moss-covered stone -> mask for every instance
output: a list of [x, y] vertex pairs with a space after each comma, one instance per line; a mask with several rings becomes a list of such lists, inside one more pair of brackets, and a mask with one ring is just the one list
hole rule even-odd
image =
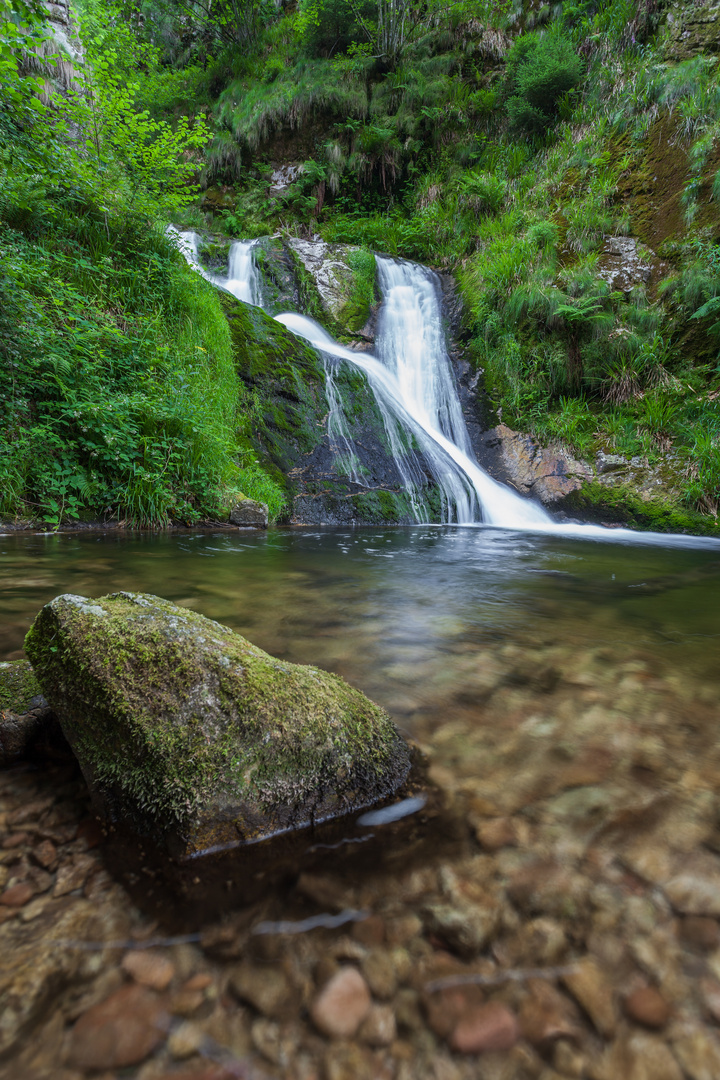
[[292, 240], [287, 244], [295, 260], [295, 266], [304, 312], [321, 322], [335, 336], [351, 335], [361, 330], [366, 324], [376, 297], [376, 271], [374, 254], [365, 249], [349, 245], [328, 244], [323, 241]]
[[119, 593], [93, 601], [66, 593], [40, 610], [25, 645], [44, 693], [54, 708], [102, 812], [108, 819], [128, 822], [137, 832], [155, 838], [176, 855], [188, 856], [210, 848], [253, 842], [282, 830], [325, 820], [373, 803], [397, 789], [409, 772], [409, 751], [388, 715], [336, 675], [275, 659], [225, 627], [152, 595]]
[[29, 662], [25, 660], [0, 663], [0, 713], [13, 713], [19, 715], [26, 713], [33, 705], [33, 700], [39, 697], [42, 693], [40, 686]]

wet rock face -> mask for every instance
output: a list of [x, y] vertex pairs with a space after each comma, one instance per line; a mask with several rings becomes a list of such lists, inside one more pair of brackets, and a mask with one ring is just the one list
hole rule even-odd
[[720, 49], [720, 37], [718, 33], [718, 22], [720, 18], [720, 4], [711, 0], [697, 4], [679, 2], [672, 5], [668, 11], [666, 18], [666, 32], [665, 59], [672, 61], [682, 61], [700, 53], [717, 53]]
[[598, 276], [606, 282], [611, 289], [629, 293], [635, 286], [647, 284], [652, 274], [652, 264], [638, 249], [638, 242], [632, 237], [608, 237], [605, 241], [598, 263]]
[[487, 449], [495, 453], [499, 468], [491, 471], [505, 473], [499, 478], [508, 480], [520, 493], [537, 499], [546, 505], [553, 505], [582, 487], [583, 483], [593, 479], [593, 470], [587, 465], [575, 459], [559, 447], [544, 448], [529, 436], [514, 431], [503, 424], [499, 425], [486, 433], [484, 442]]
[[299, 265], [310, 277], [317, 291], [322, 311], [343, 330], [354, 332], [362, 331], [371, 313], [368, 298], [358, 295], [356, 279], [357, 274], [356, 259], [363, 256], [372, 257], [361, 248], [346, 245], [330, 244], [320, 240], [312, 241], [293, 239], [287, 242]]
[[406, 779], [410, 766], [408, 749], [387, 714], [335, 675], [277, 660], [220, 624], [148, 594], [119, 593], [95, 601], [66, 593], [41, 609], [25, 644], [42, 688], [57, 714], [89, 784], [98, 810], [110, 821], [119, 821], [161, 844], [176, 857], [185, 857], [208, 849], [256, 841], [281, 830], [326, 820], [373, 803], [392, 792]]

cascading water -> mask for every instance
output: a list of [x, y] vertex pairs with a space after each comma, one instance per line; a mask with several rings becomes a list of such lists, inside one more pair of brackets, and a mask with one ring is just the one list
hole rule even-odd
[[233, 241], [229, 254], [228, 277], [224, 282], [223, 287], [241, 301], [256, 306], [262, 306], [262, 298], [260, 276], [255, 262], [253, 249], [256, 245], [257, 241]]
[[253, 249], [258, 241], [233, 241], [230, 248], [227, 277], [207, 271], [200, 262], [198, 251], [198, 235], [193, 231], [181, 231], [170, 225], [167, 229], [167, 233], [174, 241], [192, 268], [213, 285], [230, 293], [243, 302], [256, 306], [262, 306], [260, 278], [254, 259]]
[[[428, 269], [413, 263], [378, 257], [377, 262], [383, 300], [377, 339], [378, 357], [349, 349], [334, 341], [319, 324], [301, 314], [285, 313], [275, 317], [291, 331], [307, 340], [325, 356], [348, 362], [365, 374], [374, 393], [385, 424], [389, 445], [418, 521], [426, 520], [420, 490], [426, 481], [413, 454], [409, 453], [409, 439], [414, 439], [443, 495], [446, 521], [462, 524], [483, 523], [500, 527], [597, 539], [681, 546], [718, 546], [715, 539], [646, 533], [581, 524], [554, 522], [541, 508], [490, 478], [474, 459], [452, 376], [444, 338], [436, 275]], [[206, 271], [199, 262], [196, 234], [168, 228], [190, 265], [216, 286], [230, 292], [244, 301], [263, 306], [259, 280], [253, 256], [254, 242], [235, 241], [232, 247], [228, 279]], [[326, 389], [329, 407], [328, 427], [331, 444], [356, 483], [363, 483], [357, 471], [357, 460], [336, 389], [333, 364], [325, 359]]]
[[329, 410], [327, 420], [327, 427], [329, 442], [337, 470], [359, 486], [366, 486], [359, 471], [360, 463], [353, 441], [347, 428], [347, 424], [340, 397], [335, 384], [337, 365], [329, 356], [325, 355], [323, 361], [325, 376], [325, 393]]
[[[299, 336], [303, 337], [321, 351], [350, 362], [365, 373], [379, 403], [413, 435], [435, 477], [442, 486], [449, 503], [453, 499], [460, 523], [468, 524], [479, 520], [480, 510], [486, 523], [519, 528], [528, 528], [549, 523], [550, 519], [541, 508], [525, 500], [489, 477], [472, 458], [440, 431], [429, 423], [424, 409], [417, 413], [413, 402], [405, 402], [396, 377], [377, 358], [369, 354], [356, 352], [337, 343], [313, 319], [295, 313], [277, 315], [276, 319]], [[471, 516], [472, 508], [477, 508], [477, 516]]]

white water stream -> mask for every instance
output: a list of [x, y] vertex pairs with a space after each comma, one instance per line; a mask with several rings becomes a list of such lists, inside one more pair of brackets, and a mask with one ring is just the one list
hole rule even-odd
[[[466, 525], [481, 524], [526, 531], [559, 533], [568, 536], [680, 546], [719, 546], [713, 538], [636, 532], [628, 529], [610, 529], [595, 525], [555, 523], [540, 506], [492, 479], [475, 461], [447, 355], [437, 279], [428, 268], [407, 261], [376, 257], [383, 301], [376, 340], [377, 356], [352, 350], [338, 343], [315, 320], [291, 311], [275, 318], [326, 356], [350, 363], [365, 374], [374, 393], [384, 421], [389, 445], [418, 521], [425, 519], [420, 491], [423, 481], [413, 455], [407, 453], [407, 435], [413, 438], [442, 493], [445, 522]], [[204, 270], [199, 261], [196, 234], [168, 228], [190, 265], [209, 281], [249, 304], [262, 305], [260, 278], [253, 256], [254, 241], [234, 241], [231, 247], [227, 279]], [[328, 428], [331, 444], [351, 478], [362, 484], [351, 439], [335, 386], [332, 366], [325, 361], [326, 387], [329, 406]]]

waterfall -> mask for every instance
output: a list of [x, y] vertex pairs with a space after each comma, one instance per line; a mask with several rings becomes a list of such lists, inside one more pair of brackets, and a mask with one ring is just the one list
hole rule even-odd
[[[445, 522], [467, 524], [478, 522], [521, 529], [549, 525], [551, 519], [538, 505], [520, 497], [509, 488], [491, 479], [474, 460], [447, 354], [436, 275], [425, 267], [405, 261], [378, 257], [377, 262], [383, 300], [377, 340], [378, 356], [354, 351], [339, 344], [312, 319], [293, 312], [276, 316], [288, 329], [307, 340], [325, 355], [349, 362], [366, 375], [382, 415], [390, 449], [417, 521], [427, 520], [421, 490], [426, 480], [408, 443], [408, 435], [414, 440], [441, 492]], [[199, 263], [196, 233], [183, 233], [171, 227], [170, 231], [189, 263], [211, 282], [247, 303], [261, 304], [259, 280], [253, 257], [254, 241], [235, 241], [231, 247], [228, 278], [210, 274]], [[360, 484], [357, 462], [335, 387], [332, 371], [325, 365], [326, 385], [329, 408], [329, 437], [344, 466]]]
[[213, 285], [230, 293], [243, 302], [256, 306], [262, 306], [260, 278], [254, 259], [253, 249], [258, 241], [233, 241], [230, 248], [227, 277], [207, 271], [200, 262], [198, 251], [198, 235], [193, 231], [181, 231], [170, 224], [166, 231], [184, 256], [190, 266]]
[[490, 477], [471, 457], [428, 420], [426, 408], [418, 409], [415, 402], [404, 400], [401, 388], [393, 372], [371, 354], [356, 352], [339, 344], [314, 320], [296, 313], [285, 313], [275, 317], [292, 332], [304, 338], [321, 351], [348, 361], [365, 373], [379, 403], [413, 435], [444, 495], [449, 509], [454, 509], [458, 523], [468, 524], [481, 520], [488, 524], [519, 528], [531, 528], [551, 522], [548, 515], [537, 505], [524, 499]]
[[253, 250], [256, 245], [257, 241], [233, 241], [229, 254], [228, 277], [224, 283], [223, 287], [238, 299], [254, 306], [262, 306], [260, 276], [254, 258]]
[[360, 473], [360, 462], [352, 439], [348, 430], [342, 403], [335, 384], [336, 364], [328, 355], [323, 354], [323, 363], [325, 378], [325, 393], [329, 409], [327, 420], [328, 439], [333, 456], [336, 470], [360, 486], [367, 486]]

